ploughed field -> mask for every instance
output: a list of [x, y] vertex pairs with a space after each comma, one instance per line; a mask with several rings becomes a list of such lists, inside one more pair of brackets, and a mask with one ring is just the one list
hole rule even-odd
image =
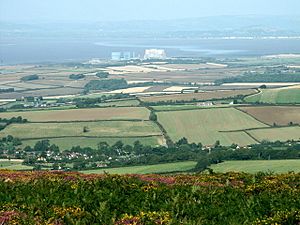
[[294, 124], [300, 124], [300, 107], [296, 106], [297, 107], [289, 106], [257, 106], [253, 107], [239, 107], [239, 109], [243, 111], [261, 121], [270, 125], [280, 125], [282, 126], [287, 125], [291, 122]]
[[300, 224], [300, 191], [299, 186], [300, 174], [291, 173], [278, 175], [237, 173], [196, 175], [174, 175], [170, 176], [152, 175], [128, 175], [124, 176], [112, 175], [86, 175], [78, 173], [50, 172], [16, 172], [0, 170], [0, 220], [2, 224], [105, 224], [109, 225], [142, 224], [247, 224], [251, 225], [274, 224]]

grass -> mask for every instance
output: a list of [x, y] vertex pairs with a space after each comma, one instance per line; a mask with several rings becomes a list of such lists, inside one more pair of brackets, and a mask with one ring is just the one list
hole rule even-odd
[[[60, 147], [61, 150], [71, 149], [73, 146], [90, 147], [96, 149], [99, 142], [106, 142], [111, 145], [115, 144], [118, 141], [122, 141], [124, 144], [129, 145], [133, 145], [134, 142], [138, 140], [139, 141], [143, 144], [146, 145], [155, 146], [163, 144], [165, 143], [163, 136], [154, 137], [132, 138], [89, 138], [81, 137], [71, 138], [73, 137], [67, 138], [58, 138], [48, 139], [50, 140], [50, 144], [54, 144]], [[25, 140], [27, 141], [22, 141], [23, 145], [23, 147], [27, 146], [31, 146], [33, 147], [38, 140]], [[42, 140], [44, 139], [39, 139]]]
[[18, 160], [0, 160], [0, 169], [18, 170], [30, 170], [34, 167], [23, 165], [22, 166], [22, 161]]
[[276, 173], [284, 173], [292, 171], [299, 173], [300, 171], [300, 160], [253, 160], [249, 161], [228, 161], [218, 164], [211, 166], [214, 172], [228, 172], [232, 171], [239, 172], [253, 173], [262, 172], [266, 172], [270, 171]]
[[[155, 123], [148, 121], [133, 122], [127, 121], [102, 121], [100, 122], [82, 122], [60, 123], [36, 123], [14, 124], [9, 125], [6, 129], [0, 131], [0, 136], [3, 137], [9, 135], [23, 139], [35, 139], [55, 137], [98, 137], [129, 137], [155, 135], [162, 135], [160, 130]], [[88, 132], [84, 132], [83, 130], [84, 126], [88, 128]]]
[[266, 140], [269, 141], [274, 141], [281, 140], [279, 141], [293, 140], [300, 140], [300, 127], [298, 126], [295, 126], [291, 127], [278, 127], [274, 128], [262, 129], [248, 131], [253, 137], [260, 141]]
[[272, 125], [275, 123], [278, 125], [287, 125], [291, 122], [300, 124], [300, 107], [295, 107], [269, 106], [259, 106], [255, 107], [242, 107], [238, 108], [240, 109], [256, 118], [261, 121], [270, 125]]
[[233, 108], [217, 108], [215, 109], [196, 110], [186, 111], [162, 112], [157, 113], [159, 122], [162, 124], [173, 141], [176, 141], [184, 136], [191, 142], [199, 143], [200, 142], [205, 145], [212, 145], [218, 140], [224, 145], [230, 145], [234, 143], [241, 145], [248, 145], [256, 142], [244, 132], [232, 132], [228, 133], [218, 131], [223, 131], [240, 130], [250, 128], [268, 127], [265, 124], [261, 123], [248, 115]]
[[295, 103], [299, 104], [300, 102], [300, 86], [298, 86], [298, 88], [293, 87], [287, 88], [266, 89], [261, 90], [261, 93], [250, 96], [245, 98], [245, 101], [251, 103], [259, 102], [263, 103], [282, 104], [290, 104]]
[[139, 166], [128, 167], [116, 168], [101, 169], [97, 170], [92, 170], [82, 171], [83, 173], [88, 174], [101, 174], [107, 172], [105, 173], [114, 174], [144, 174], [161, 173], [178, 172], [182, 172], [187, 171], [192, 169], [196, 166], [197, 162], [191, 161], [186, 161], [184, 162], [170, 163], [153, 165]]
[[80, 109], [58, 110], [52, 110], [17, 112], [0, 113], [0, 118], [10, 118], [20, 116], [27, 119], [32, 122], [59, 121], [84, 121], [99, 120], [128, 119], [133, 119], [148, 120], [149, 116], [149, 112], [146, 108], [140, 107], [124, 107], [120, 108], [102, 108]]

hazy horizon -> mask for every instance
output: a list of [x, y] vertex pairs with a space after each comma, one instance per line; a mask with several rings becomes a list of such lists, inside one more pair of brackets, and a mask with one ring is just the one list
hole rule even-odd
[[299, 7], [300, 9], [300, 1], [294, 0], [266, 0], [262, 2], [258, 0], [247, 0], [242, 2], [238, 2], [234, 0], [213, 0], [209, 2], [205, 2], [194, 0], [188, 0], [184, 1], [178, 0], [164, 0], [163, 2], [158, 0], [147, 1], [133, 0], [122, 1], [116, 0], [105, 1], [89, 0], [83, 2], [78, 0], [66, 0], [62, 1], [56, 0], [43, 0], [45, 1], [33, 0], [22, 1], [18, 0], [0, 0], [0, 21], [5, 22], [97, 22], [141, 20], [162, 20], [224, 16], [266, 16], [270, 15], [275, 16], [300, 16]]

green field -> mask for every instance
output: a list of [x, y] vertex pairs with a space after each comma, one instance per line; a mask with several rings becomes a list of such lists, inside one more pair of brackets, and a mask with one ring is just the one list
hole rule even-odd
[[[136, 122], [126, 121], [101, 121], [99, 122], [82, 122], [60, 123], [36, 123], [14, 124], [10, 125], [0, 132], [0, 137], [4, 137], [10, 135], [23, 139], [41, 138], [54, 137], [118, 137], [123, 136], [128, 137], [135, 137], [153, 135], [162, 135], [160, 130], [155, 123], [148, 121], [140, 121]], [[88, 132], [84, 132], [84, 127], [87, 127]]]
[[31, 170], [33, 167], [28, 166], [24, 165], [22, 165], [22, 161], [20, 160], [9, 160], [1, 159], [0, 162], [0, 169], [18, 170]]
[[[159, 136], [157, 137], [153, 137], [131, 138], [91, 138], [79, 137], [71, 138], [73, 137], [65, 138], [58, 138], [48, 139], [50, 140], [50, 144], [54, 144], [60, 147], [60, 151], [61, 150], [71, 149], [73, 146], [90, 147], [96, 149], [99, 142], [106, 142], [110, 145], [114, 145], [117, 141], [121, 141], [126, 145], [133, 145], [134, 141], [139, 141], [144, 145], [156, 146], [159, 145], [164, 145], [165, 143], [163, 136]], [[33, 147], [36, 143], [36, 142], [40, 140], [25, 140], [27, 141], [22, 141], [22, 143], [23, 147], [28, 146], [29, 146]], [[44, 139], [39, 139], [42, 140]]]
[[212, 145], [218, 140], [224, 145], [230, 145], [234, 143], [241, 145], [246, 145], [256, 143], [253, 139], [244, 132], [219, 132], [222, 131], [228, 131], [255, 128], [268, 127], [264, 124], [263, 124], [246, 114], [233, 108], [218, 108], [214, 109], [196, 110], [185, 111], [163, 112], [157, 112], [159, 122], [162, 124], [173, 141], [175, 141], [185, 136], [191, 142], [199, 143], [200, 142], [205, 145]]
[[144, 174], [161, 173], [178, 172], [182, 172], [187, 171], [192, 169], [196, 166], [197, 162], [189, 161], [185, 161], [187, 162], [170, 163], [153, 165], [141, 166], [126, 167], [118, 168], [101, 169], [97, 170], [92, 170], [82, 171], [83, 173], [88, 174], [101, 174], [107, 172], [105, 173], [114, 174]]
[[299, 126], [295, 126], [293, 127], [285, 127], [279, 128], [281, 127], [275, 128], [262, 129], [252, 130], [248, 131], [254, 138], [260, 141], [266, 140], [271, 141], [276, 141], [281, 140], [279, 141], [294, 140], [300, 140], [300, 128]]
[[300, 86], [297, 87], [299, 88], [285, 88], [267, 89], [263, 89], [262, 88], [261, 93], [250, 96], [245, 98], [245, 101], [251, 103], [260, 102], [264, 103], [283, 104], [288, 104], [295, 103], [299, 104], [300, 102]]
[[213, 165], [210, 167], [212, 168], [214, 172], [223, 172], [221, 173], [233, 171], [239, 172], [256, 173], [261, 171], [264, 172], [268, 172], [283, 173], [293, 171], [299, 173], [300, 171], [300, 160], [252, 160], [250, 161], [227, 161], [219, 164]]

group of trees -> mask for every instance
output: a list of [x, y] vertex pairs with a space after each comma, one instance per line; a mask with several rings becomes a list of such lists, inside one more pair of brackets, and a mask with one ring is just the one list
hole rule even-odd
[[300, 74], [298, 71], [297, 73], [291, 72], [282, 73], [281, 70], [271, 71], [267, 70], [266, 72], [262, 73], [257, 73], [247, 72], [242, 75], [238, 76], [220, 79], [215, 81], [216, 84], [231, 83], [256, 82], [267, 82], [265, 83], [272, 82], [300, 82]]
[[109, 74], [108, 72], [102, 71], [101, 72], [97, 72], [96, 75], [98, 77], [101, 79], [105, 79], [108, 78]]
[[0, 118], [0, 130], [2, 130], [7, 126], [10, 124], [15, 123], [26, 123], [27, 121], [27, 119], [24, 119], [20, 116], [16, 117], [13, 117], [9, 119], [5, 118]]
[[122, 78], [123, 79], [115, 79], [97, 80], [92, 80], [84, 86], [86, 91], [95, 90], [104, 90], [108, 91], [120, 89], [129, 87], [126, 80]]
[[[97, 104], [102, 103], [107, 101], [118, 100], [126, 98], [128, 98], [131, 96], [128, 94], [116, 94], [114, 95], [103, 95], [99, 97], [95, 98], [78, 98], [72, 99], [72, 101], [76, 106], [78, 108], [87, 108], [98, 107]], [[62, 98], [57, 101], [59, 103], [65, 103], [70, 101], [71, 100], [67, 99]]]
[[13, 88], [0, 88], [0, 93], [6, 93], [13, 92], [16, 90]]
[[77, 80], [85, 78], [85, 75], [81, 74], [72, 74], [68, 77], [73, 80]]
[[34, 75], [30, 75], [22, 77], [21, 80], [21, 81], [26, 82], [27, 81], [38, 80], [39, 78], [39, 76], [35, 74]]

